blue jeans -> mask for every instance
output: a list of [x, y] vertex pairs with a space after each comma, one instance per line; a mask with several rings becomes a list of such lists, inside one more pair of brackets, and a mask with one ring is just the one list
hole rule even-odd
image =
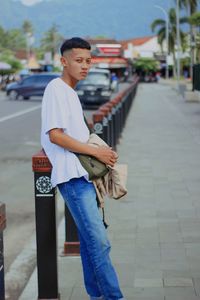
[[93, 183], [89, 182], [83, 177], [79, 178], [75, 178], [65, 183], [59, 184], [58, 187], [72, 215], [77, 226], [80, 240], [80, 250], [82, 262], [85, 286], [88, 294], [93, 299], [100, 297], [105, 300], [116, 300], [123, 299], [123, 296], [120, 290], [118, 280], [109, 256], [110, 249], [111, 247], [107, 237], [105, 228], [97, 205], [95, 189]]

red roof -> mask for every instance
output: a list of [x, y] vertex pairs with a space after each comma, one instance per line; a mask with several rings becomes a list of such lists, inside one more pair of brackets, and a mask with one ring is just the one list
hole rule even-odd
[[131, 39], [119, 41], [120, 44], [122, 45], [123, 49], [127, 49], [128, 48], [128, 44], [130, 43], [134, 46], [139, 46], [144, 44], [156, 36], [146, 36], [148, 37], [143, 37], [139, 38]]

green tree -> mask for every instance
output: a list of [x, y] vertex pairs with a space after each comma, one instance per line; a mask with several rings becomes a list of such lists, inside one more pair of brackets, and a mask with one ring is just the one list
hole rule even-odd
[[[200, 2], [199, 0], [179, 0], [180, 6], [180, 8], [185, 9], [188, 17], [189, 18], [195, 13], [197, 12], [198, 6], [198, 5]], [[192, 23], [188, 23], [190, 24], [190, 34], [189, 32], [190, 38], [190, 51], [191, 61], [190, 68], [191, 68], [190, 72], [192, 75], [192, 67], [196, 62], [195, 45], [195, 41], [196, 31], [195, 27]]]
[[200, 30], [200, 12], [197, 12], [193, 14], [189, 19], [189, 23], [196, 28], [198, 28], [198, 33], [196, 33], [195, 38], [196, 55], [196, 62], [200, 63], [200, 32], [199, 34]]
[[45, 51], [51, 52], [53, 59], [54, 57], [54, 56], [57, 52], [60, 44], [63, 39], [63, 38], [58, 31], [58, 26], [55, 24], [53, 24], [50, 29], [46, 32], [45, 31], [44, 36], [41, 41], [41, 46], [44, 51]]
[[5, 47], [6, 41], [6, 33], [3, 27], [1, 25], [0, 27], [0, 51], [2, 52]]
[[16, 51], [21, 49], [25, 49], [26, 47], [26, 41], [24, 36], [21, 30], [19, 29], [11, 29], [7, 31], [6, 30], [5, 44], [5, 48], [12, 49], [12, 51]]
[[28, 20], [24, 20], [23, 24], [22, 25], [22, 29], [24, 34], [29, 34], [27, 33], [33, 34], [33, 32], [34, 32], [32, 23]]
[[[173, 71], [174, 77], [176, 74], [176, 59], [175, 55], [176, 49], [177, 29], [176, 22], [177, 19], [176, 14], [176, 10], [173, 8], [171, 8], [168, 13], [169, 25], [169, 42], [168, 46], [169, 52], [173, 55], [173, 59], [174, 63]], [[166, 37], [166, 21], [163, 19], [157, 19], [152, 22], [151, 26], [152, 32], [157, 31], [158, 41], [161, 46], [161, 49], [163, 46], [163, 42], [165, 41]], [[186, 47], [186, 35], [181, 29], [180, 32], [180, 38], [182, 50], [185, 51]], [[180, 18], [180, 24], [186, 23], [189, 20], [185, 17], [181, 17], [183, 18]]]
[[190, 16], [196, 12], [198, 7], [198, 3], [200, 2], [199, 0], [179, 0], [180, 6], [180, 8], [183, 8], [187, 10], [188, 11], [188, 15], [190, 15]]
[[153, 72], [157, 71], [159, 66], [157, 61], [155, 59], [149, 58], [138, 58], [133, 64], [136, 69], [139, 70], [147, 72], [147, 73], [152, 71]]

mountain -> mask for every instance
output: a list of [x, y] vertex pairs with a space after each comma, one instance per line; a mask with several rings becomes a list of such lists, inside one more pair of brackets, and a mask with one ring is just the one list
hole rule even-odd
[[[164, 18], [164, 13], [154, 6], [159, 5], [166, 9], [169, 8], [169, 2], [174, 3], [172, 0], [89, 0], [42, 0], [33, 5], [25, 5], [19, 0], [0, 0], [0, 25], [7, 29], [21, 27], [24, 20], [27, 19], [31, 21], [34, 27], [34, 33], [37, 39], [41, 38], [43, 32], [47, 31], [53, 23], [57, 24], [60, 32], [64, 37], [78, 36], [87, 37], [104, 36], [119, 39], [125, 39], [144, 36], [153, 34], [150, 29], [150, 25], [153, 20], [157, 18]], [[34, 4], [34, 1], [32, 0], [29, 2]]]

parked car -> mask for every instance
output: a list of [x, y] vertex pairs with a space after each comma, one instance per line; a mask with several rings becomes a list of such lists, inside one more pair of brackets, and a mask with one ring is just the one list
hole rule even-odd
[[51, 80], [60, 76], [59, 74], [53, 73], [39, 73], [41, 74], [36, 74], [28, 76], [17, 82], [11, 83], [6, 86], [6, 91], [7, 95], [11, 100], [15, 100], [19, 98], [19, 97], [23, 97], [23, 99], [28, 99], [32, 96], [42, 96], [47, 85]]
[[88, 74], [86, 78], [78, 83], [76, 87], [77, 95], [78, 93], [81, 102], [83, 106], [87, 106], [100, 105], [110, 100], [111, 94], [112, 94], [111, 77], [111, 73], [109, 70], [105, 69], [91, 69]]

